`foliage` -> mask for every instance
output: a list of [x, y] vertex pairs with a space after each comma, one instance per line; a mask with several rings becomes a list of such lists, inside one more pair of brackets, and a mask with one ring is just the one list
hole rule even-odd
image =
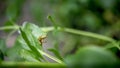
[[[57, 47], [50, 49], [48, 50], [52, 52], [57, 56], [55, 57], [50, 55], [43, 51], [42, 47], [42, 43], [39, 41], [39, 37], [43, 36], [41, 35], [47, 36], [46, 34], [50, 31], [56, 30], [59, 31], [63, 31], [75, 34], [91, 37], [99, 39], [110, 42], [112, 46], [113, 47], [109, 46], [106, 46], [109, 48], [111, 48], [115, 47], [119, 49], [120, 48], [119, 46], [119, 42], [118, 44], [112, 39], [108, 37], [100, 35], [93, 33], [77, 30], [72, 29], [68, 28], [64, 28], [64, 29], [58, 26], [56, 27], [58, 28], [54, 27], [48, 27], [40, 28], [37, 26], [31, 23], [24, 22], [23, 26], [18, 26], [18, 28], [16, 29], [18, 29], [20, 34], [16, 40], [16, 42], [13, 48], [11, 49], [7, 52], [7, 56], [10, 58], [13, 58], [10, 60], [18, 61], [22, 61], [37, 62], [49, 62], [45, 59], [44, 55], [45, 56], [61, 64], [64, 64], [64, 60], [65, 60], [65, 62], [68, 66], [69, 67], [73, 67], [73, 68], [77, 66], [84, 66], [82, 67], [91, 65], [95, 66], [93, 65], [108, 65], [108, 66], [114, 63], [114, 64], [118, 62], [117, 58], [111, 53], [107, 50], [105, 50], [106, 48], [107, 47], [103, 48], [105, 49], [93, 46], [86, 47], [78, 49], [76, 54], [71, 56], [67, 56], [69, 57], [67, 58], [62, 59], [62, 58], [58, 50], [55, 50], [59, 48]], [[1, 29], [6, 29], [5, 27]], [[109, 62], [106, 61], [109, 60]], [[2, 50], [2, 47], [1, 48]], [[19, 57], [19, 60], [18, 59]], [[78, 64], [79, 63], [81, 64]]]
[[[69, 67], [70, 68], [76, 68], [77, 67], [82, 68], [86, 68], [90, 67], [91, 68], [95, 68], [104, 67], [104, 66], [108, 68], [111, 68], [115, 66], [118, 67], [116, 66], [118, 61], [118, 60], [119, 59], [115, 58], [114, 54], [111, 53], [111, 52], [100, 47], [92, 46], [87, 46], [89, 47], [85, 47], [79, 48], [79, 49], [76, 53], [75, 55], [68, 56], [65, 60], [65, 61]], [[109, 59], [109, 63], [108, 61]]]
[[[52, 66], [51, 62], [58, 63], [57, 67], [61, 66], [64, 67], [68, 66], [69, 67], [73, 67], [79, 66], [84, 68], [90, 65], [92, 67], [93, 66], [99, 65], [97, 66], [107, 65], [108, 67], [117, 66], [117, 63], [119, 63], [120, 53], [120, 34], [120, 19], [119, 6], [118, 8], [120, 1], [118, 0], [105, 0], [107, 1], [101, 0], [52, 0], [46, 1], [48, 0], [35, 0], [31, 1], [23, 0], [7, 0], [3, 1], [0, 1], [1, 3], [5, 4], [5, 9], [0, 10], [5, 12], [3, 13], [0, 12], [0, 15], [5, 15], [5, 20], [3, 25], [0, 29], [4, 31], [9, 35], [4, 38], [0, 38], [0, 59], [1, 65], [8, 64], [8, 66], [12, 64], [10, 63], [4, 62], [6, 56], [8, 61], [12, 61], [18, 62], [18, 66], [19, 66], [19, 62], [28, 62], [28, 66], [30, 61], [31, 62], [36, 62], [36, 63], [44, 66], [50, 63], [50, 66]], [[7, 47], [6, 42], [8, 38], [16, 32], [16, 31], [19, 33], [15, 41], [15, 43], [13, 47], [9, 48]], [[45, 50], [52, 53], [54, 55], [52, 55], [48, 53], [44, 50], [44, 43], [43, 41], [46, 37], [51, 44], [46, 44], [51, 47]], [[19, 22], [23, 22], [25, 17], [25, 21], [26, 20], [26, 16], [28, 16], [28, 21], [34, 22], [34, 24], [32, 23], [26, 22], [22, 23], [22, 27]], [[54, 16], [47, 16], [50, 21], [46, 20], [46, 19], [47, 14], [51, 14]], [[17, 65], [14, 62], [13, 63], [13, 65]], [[55, 65], [57, 64], [53, 64], [53, 68]], [[52, 25], [52, 27], [48, 26]], [[49, 38], [50, 35], [50, 40]]]

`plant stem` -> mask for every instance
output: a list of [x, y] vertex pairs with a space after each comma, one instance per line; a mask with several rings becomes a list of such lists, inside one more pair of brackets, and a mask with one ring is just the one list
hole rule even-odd
[[19, 29], [19, 26], [15, 25], [16, 26], [8, 26], [0, 27], [0, 30], [4, 30], [15, 29]]
[[66, 68], [66, 65], [64, 64], [54, 63], [50, 63], [36, 62], [1, 62], [0, 64], [0, 68], [5, 68], [3, 67], [8, 68]]
[[85, 36], [91, 37], [99, 39], [110, 42], [111, 42], [115, 41], [111, 38], [101, 35], [94, 33], [84, 31], [71, 29], [69, 28], [65, 28], [64, 31], [71, 33], [72, 33]]
[[17, 30], [18, 29], [16, 29], [12, 31], [11, 31], [6, 38], [7, 41], [11, 35], [12, 36]]
[[[111, 43], [115, 45], [114, 46], [118, 48], [120, 51], [120, 48], [118, 44], [116, 44], [116, 40], [113, 39], [109, 37], [98, 34], [90, 32], [79, 30], [69, 28], [65, 28], [59, 27], [57, 29], [61, 31], [62, 31], [74, 34], [85, 36], [95, 38], [109, 42], [113, 42]], [[46, 32], [52, 31], [56, 28], [53, 27], [45, 27], [41, 28], [41, 29]]]
[[[79, 30], [68, 28], [57, 27], [57, 30], [58, 30], [66, 32], [75, 34], [79, 35], [86, 36], [99, 39], [109, 42], [113, 42], [111, 43], [115, 45], [114, 46], [118, 48], [120, 51], [120, 48], [118, 44], [116, 44], [116, 40], [113, 39], [109, 37], [98, 34], [90, 32]], [[17, 25], [13, 25], [15, 26], [10, 26], [0, 27], [0, 30], [4, 30], [13, 29], [17, 29], [15, 30], [19, 29], [19, 26]], [[56, 28], [52, 27], [42, 27], [41, 29], [46, 32], [52, 31], [56, 29]], [[108, 48], [109, 48], [109, 47], [108, 46]]]
[[113, 39], [109, 37], [98, 34], [84, 31], [80, 30], [77, 30], [68, 28], [64, 28], [64, 31], [67, 32], [80, 35], [91, 37], [99, 39], [110, 42], [116, 47], [120, 50], [120, 48], [118, 44], [116, 44], [116, 40]]
[[[59, 27], [58, 30], [64, 31], [70, 33], [81, 35], [95, 38], [99, 39], [110, 42], [116, 41], [113, 39], [108, 37], [98, 34], [90, 32], [79, 30], [68, 28], [63, 28]], [[53, 31], [54, 29], [54, 27], [45, 27], [41, 28], [41, 29], [46, 32]]]

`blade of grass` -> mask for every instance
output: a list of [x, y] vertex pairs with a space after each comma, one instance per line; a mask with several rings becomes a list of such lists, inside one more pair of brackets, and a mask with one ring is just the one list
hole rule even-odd
[[55, 61], [59, 63], [64, 64], [63, 61], [60, 60], [55, 57], [52, 56], [40, 50], [37, 50], [42, 54]]

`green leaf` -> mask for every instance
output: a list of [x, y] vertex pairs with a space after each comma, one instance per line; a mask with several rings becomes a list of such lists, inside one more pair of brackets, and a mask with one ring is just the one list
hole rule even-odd
[[[36, 43], [34, 41], [37, 41], [33, 38], [32, 34], [30, 32], [25, 32], [20, 28], [20, 31], [23, 39], [23, 38], [27, 45], [30, 48], [30, 50], [32, 50], [34, 52], [35, 55], [43, 59], [42, 55], [38, 51], [37, 49], [38, 49]], [[39, 44], [39, 47], [42, 46]], [[39, 43], [39, 42], [38, 42]]]
[[22, 45], [22, 47], [26, 50], [32, 51], [33, 53], [36, 57], [44, 60], [43, 56], [42, 55], [38, 50], [42, 50], [41, 44], [38, 39], [40, 38], [38, 37], [45, 36], [46, 36], [46, 33], [42, 31], [39, 27], [31, 23], [28, 23], [26, 21], [20, 29], [21, 36], [20, 36], [18, 40], [19, 40], [19, 41]]
[[0, 61], [3, 60], [4, 60], [4, 56], [6, 53], [7, 48], [5, 42], [5, 40], [0, 38]]
[[34, 24], [26, 22], [24, 22], [22, 28], [24, 31], [29, 31], [36, 37], [34, 38], [39, 38], [41, 36], [46, 36], [46, 32], [42, 31], [39, 27]]
[[58, 58], [61, 60], [63, 60], [63, 59], [60, 54], [58, 50], [54, 49], [50, 48], [52, 49], [47, 49], [50, 51]]
[[22, 27], [20, 28], [20, 32], [22, 39], [21, 37], [21, 41], [20, 39], [18, 40], [22, 43], [25, 43], [21, 46], [27, 51], [31, 51], [28, 53], [32, 52], [32, 54], [34, 54], [36, 58], [32, 57], [33, 56], [29, 57], [26, 56], [26, 61], [28, 58], [32, 58], [36, 59], [37, 58], [38, 59], [39, 57], [40, 62], [42, 60], [46, 61], [42, 55], [43, 55], [59, 63], [64, 63], [62, 61], [46, 53], [42, 51], [42, 48], [40, 43], [38, 39], [38, 37], [45, 36], [46, 36], [46, 33], [41, 30], [40, 28], [33, 24], [29, 23], [24, 23]]
[[4, 60], [4, 56], [6, 52], [7, 48], [6, 47], [5, 40], [0, 38], [0, 61], [3, 60]]
[[6, 44], [4, 39], [0, 39], [0, 51], [1, 49], [2, 53], [5, 53], [7, 49]]
[[[23, 32], [25, 32], [26, 35], [29, 40], [31, 45], [34, 46], [35, 46], [40, 49], [41, 49], [41, 44], [38, 40], [40, 37], [45, 36], [46, 36], [46, 33], [42, 31], [39, 27], [31, 23], [29, 23], [25, 22], [21, 28], [22, 28]], [[22, 41], [25, 45], [24, 41], [25, 42], [21, 37], [19, 41], [22, 43]], [[28, 47], [27, 48], [28, 50]]]
[[77, 51], [75, 55], [71, 55], [66, 58], [65, 61], [69, 68], [74, 68], [78, 67], [81, 68], [79, 67], [86, 68], [86, 67], [90, 68], [88, 67], [93, 68], [93, 67], [98, 68], [94, 66], [99, 66], [97, 67], [101, 66], [105, 66], [109, 68], [110, 67], [114, 66], [118, 61], [118, 60], [114, 54], [109, 51], [99, 47], [95, 46], [87, 46], [82, 48], [81, 48]]
[[39, 58], [35, 56], [33, 52], [28, 50], [22, 49], [20, 53], [21, 57], [25, 59], [26, 61], [35, 62], [39, 62]]
[[8, 60], [13, 61], [24, 61], [24, 59], [20, 56], [20, 52], [22, 48], [23, 49], [20, 42], [17, 40], [18, 38], [16, 40], [14, 45], [12, 46], [14, 47], [12, 47], [7, 50], [7, 54]]
[[54, 45], [54, 48], [51, 48], [47, 50], [51, 52], [58, 58], [58, 59], [63, 60], [62, 56], [61, 55], [59, 49], [57, 41]]
[[20, 34], [20, 37], [19, 35], [17, 39], [18, 41], [24, 49], [29, 50], [30, 50], [29, 46], [27, 44], [24, 40]]
[[1, 51], [0, 49], [0, 63], [3, 59], [4, 61], [4, 55]]

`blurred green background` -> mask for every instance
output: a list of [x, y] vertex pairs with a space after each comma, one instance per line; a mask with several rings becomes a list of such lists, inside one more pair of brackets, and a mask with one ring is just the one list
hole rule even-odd
[[[120, 10], [119, 3], [120, 5], [120, 0], [0, 0], [0, 26], [7, 26], [15, 24], [19, 24], [20, 25], [24, 22], [26, 21], [34, 23], [39, 26], [42, 27], [52, 26], [52, 24], [47, 18], [48, 15], [52, 15], [54, 17], [55, 21], [58, 26], [71, 28], [81, 30], [92, 32], [100, 34], [111, 37], [112, 38], [119, 41], [120, 39]], [[60, 50], [63, 56], [64, 56], [70, 53], [74, 53], [76, 50], [78, 48], [82, 46], [87, 46], [92, 45], [103, 46], [108, 44], [108, 42], [106, 42], [92, 38], [80, 36], [75, 35], [66, 33], [59, 32], [56, 34], [48, 34], [48, 39], [47, 43], [45, 43], [46, 46], [50, 45], [52, 46], [54, 45], [56, 41], [53, 40], [57, 40], [58, 45], [60, 45]], [[17, 33], [16, 33], [10, 37], [7, 41], [7, 43], [6, 43], [8, 47], [12, 46], [16, 37]], [[2, 39], [6, 39], [7, 36], [10, 31], [0, 31], [0, 38]], [[116, 49], [113, 49], [113, 51], [115, 51], [117, 56], [120, 56], [120, 52]]]

